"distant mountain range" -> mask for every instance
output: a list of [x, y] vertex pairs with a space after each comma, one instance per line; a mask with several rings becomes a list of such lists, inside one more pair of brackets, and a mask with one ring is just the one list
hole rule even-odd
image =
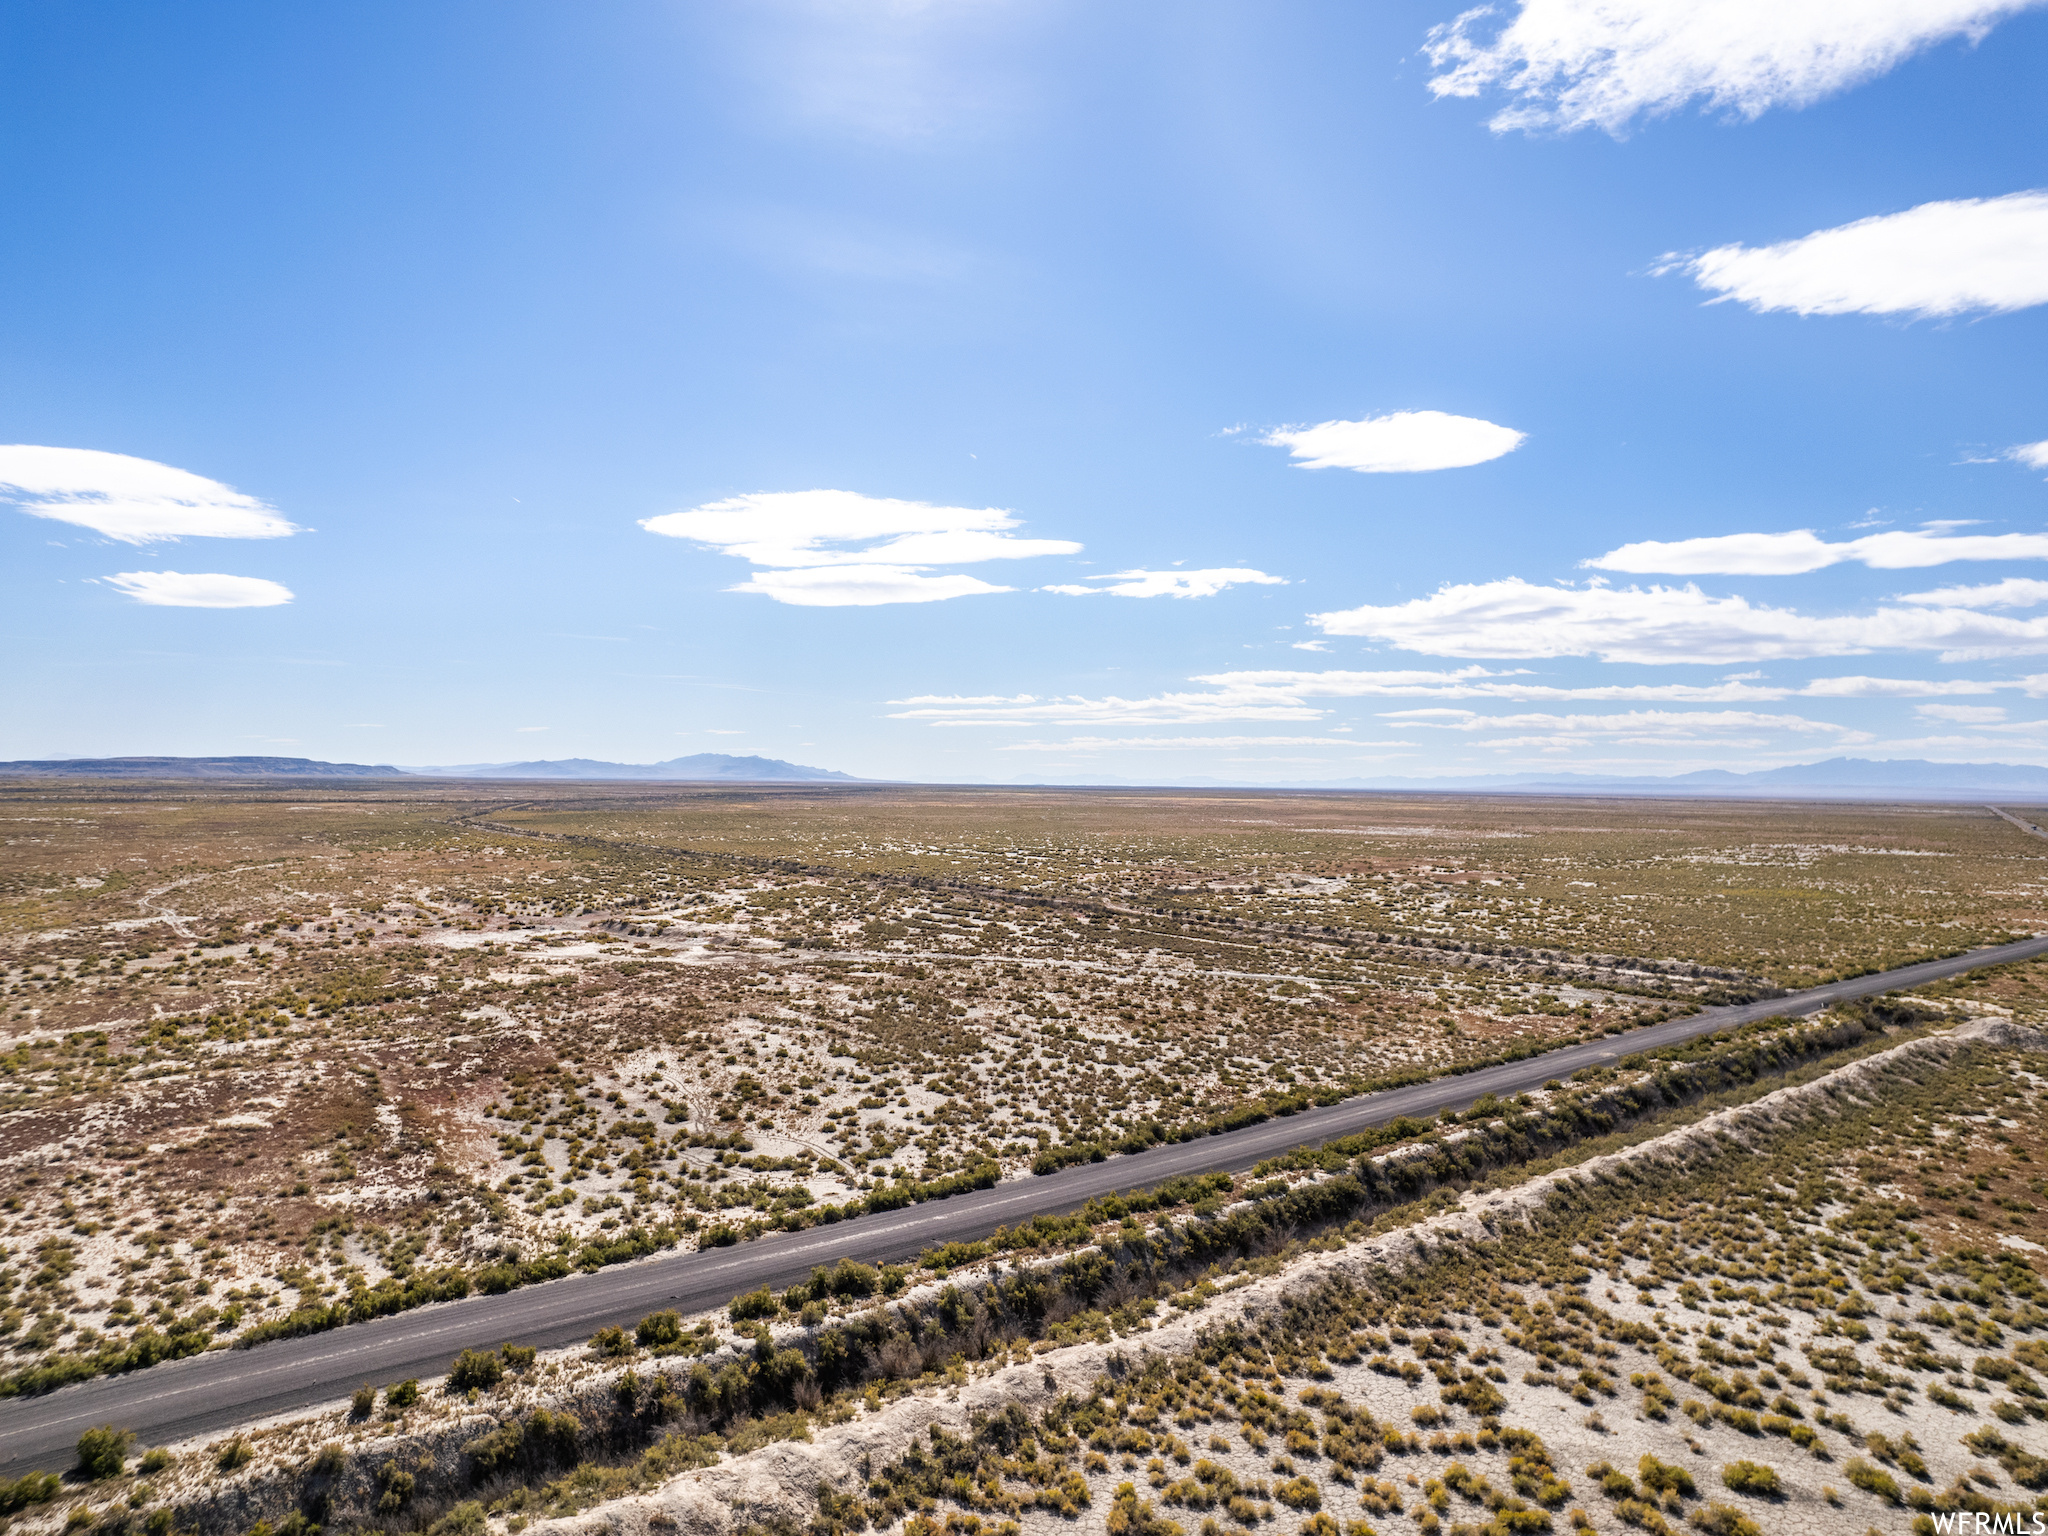
[[455, 778], [675, 781], [809, 781], [862, 782], [842, 772], [802, 766], [763, 757], [699, 754], [650, 765], [635, 765], [580, 759], [439, 767], [407, 767], [338, 763], [287, 757], [145, 757], [89, 758], [0, 762], [0, 776], [170, 778], [303, 777], [330, 778], [396, 778], [412, 776]]
[[[1552, 772], [1431, 778], [1391, 777], [1275, 782], [1191, 776], [1139, 780], [1106, 775], [1035, 776], [1005, 781], [1022, 786], [1133, 788], [1215, 788], [1311, 791], [1454, 792], [1584, 795], [1968, 799], [2017, 796], [2048, 804], [2048, 769], [2021, 765], [1839, 758], [1746, 773], [1706, 769], [1672, 776], [1610, 776]], [[0, 762], [0, 776], [167, 778], [394, 778], [409, 777], [666, 782], [883, 782], [769, 758], [704, 753], [643, 765], [584, 759], [406, 768], [275, 757], [118, 757]]]
[[626, 764], [590, 759], [569, 759], [437, 767], [408, 767], [404, 772], [439, 777], [656, 781], [810, 781], [863, 782], [845, 773], [761, 757], [702, 753], [647, 765]]
[[404, 775], [394, 766], [326, 762], [301, 758], [249, 756], [199, 757], [142, 756], [0, 762], [0, 776], [175, 778], [288, 777], [350, 778], [396, 778]]

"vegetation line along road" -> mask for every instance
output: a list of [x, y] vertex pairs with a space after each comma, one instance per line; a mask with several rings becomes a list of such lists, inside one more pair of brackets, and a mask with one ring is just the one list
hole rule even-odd
[[1507, 1095], [1634, 1052], [1682, 1042], [1776, 1014], [1797, 1013], [2048, 954], [2048, 935], [1833, 983], [1777, 999], [1714, 1009], [1474, 1072], [1360, 1097], [1232, 1132], [960, 1195], [935, 1203], [798, 1232], [771, 1234], [743, 1247], [681, 1254], [491, 1296], [477, 1296], [311, 1337], [281, 1340], [248, 1350], [223, 1351], [0, 1404], [0, 1463], [15, 1471], [66, 1466], [79, 1432], [94, 1423], [115, 1422], [159, 1443], [302, 1408], [343, 1395], [363, 1381], [437, 1375], [458, 1350], [511, 1340], [546, 1346], [568, 1344], [605, 1325], [628, 1323], [652, 1309], [704, 1310], [752, 1288], [785, 1286], [838, 1256], [895, 1261], [948, 1241], [972, 1241], [1037, 1214], [1070, 1210], [1114, 1190], [1214, 1169], [1242, 1169], [1300, 1146], [1324, 1141], [1405, 1116], [1425, 1116], [1493, 1094]]

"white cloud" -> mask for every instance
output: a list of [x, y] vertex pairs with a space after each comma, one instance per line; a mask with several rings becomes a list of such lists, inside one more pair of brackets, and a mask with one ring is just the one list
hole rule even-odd
[[1320, 746], [1353, 748], [1373, 744], [1343, 737], [1286, 736], [1264, 737], [1241, 736], [1215, 737], [1081, 737], [1062, 742], [1026, 742], [1004, 745], [997, 750], [1040, 752], [1126, 750], [1190, 750]]
[[938, 601], [965, 596], [1007, 592], [1015, 589], [988, 583], [963, 573], [925, 575], [910, 567], [894, 565], [847, 565], [793, 570], [753, 571], [748, 580], [728, 590], [766, 595], [782, 603], [800, 606], [867, 606]]
[[1628, 711], [1609, 714], [1536, 714], [1484, 715], [1468, 710], [1442, 708], [1387, 712], [1381, 716], [1397, 727], [1420, 727], [1471, 732], [1523, 732], [1516, 744], [1547, 744], [1561, 738], [1581, 739], [1616, 735], [1644, 742], [1699, 738], [1730, 732], [1791, 731], [1802, 734], [1863, 735], [1842, 726], [1787, 714], [1746, 711]]
[[1852, 4], [1785, 4], [1761, 0], [1523, 0], [1510, 23], [1484, 35], [1498, 7], [1485, 4], [1431, 30], [1424, 49], [1439, 72], [1429, 84], [1436, 96], [1473, 97], [1497, 88], [1519, 99], [1490, 119], [1494, 131], [1598, 128], [1620, 137], [1635, 118], [1666, 115], [1693, 101], [1752, 120], [1772, 107], [1799, 108], [1884, 73], [1924, 47], [1952, 38], [1980, 39], [1998, 21], [2040, 0], [1858, 0]]
[[1040, 590], [1066, 595], [1081, 596], [1104, 594], [1133, 598], [1169, 597], [1194, 598], [1213, 596], [1236, 584], [1287, 584], [1286, 579], [1248, 568], [1211, 568], [1188, 571], [1175, 570], [1161, 571], [1135, 570], [1089, 577], [1087, 581], [1113, 584], [1104, 586], [1068, 585], [1048, 586]]
[[1831, 543], [1809, 529], [1780, 533], [1746, 533], [1673, 541], [1645, 541], [1624, 545], [1580, 564], [1586, 567], [1637, 574], [1796, 575], [1847, 562], [1859, 562], [1874, 569], [1911, 569], [1967, 560], [2048, 559], [2048, 534], [1955, 535], [1936, 530], [1892, 531]]
[[1898, 679], [1853, 675], [1814, 680], [1798, 691], [1801, 696], [1843, 698], [1901, 698], [1986, 695], [2000, 689], [2025, 686], [2023, 682], [1962, 679], [1938, 680]]
[[1519, 659], [1589, 654], [1620, 662], [1725, 664], [1861, 653], [1882, 649], [1931, 650], [1950, 661], [2048, 651], [2048, 618], [2021, 620], [1956, 609], [1886, 606], [1869, 613], [1821, 616], [1751, 603], [1739, 596], [1711, 597], [1694, 586], [1614, 589], [1600, 584], [1583, 587], [1539, 587], [1515, 577], [1486, 583], [1449, 585], [1422, 599], [1309, 616], [1325, 633], [1371, 639], [1433, 656]]
[[1925, 719], [1963, 724], [1984, 725], [2003, 721], [2007, 712], [2000, 706], [1973, 706], [1930, 704], [1922, 704], [1915, 707], [1915, 713]]
[[640, 521], [650, 532], [693, 540], [761, 566], [810, 567], [837, 564], [891, 564], [913, 566], [1077, 553], [1083, 546], [1069, 541], [1015, 539], [1006, 533], [1020, 521], [1011, 512], [994, 508], [970, 509], [829, 490], [744, 495]]
[[1971, 586], [1948, 586], [1923, 592], [1902, 594], [1898, 601], [1929, 606], [1980, 609], [2006, 607], [2032, 607], [2048, 601], [2048, 581], [2013, 577], [1998, 582]]
[[243, 608], [276, 606], [292, 602], [294, 594], [281, 584], [266, 579], [222, 574], [187, 574], [163, 571], [121, 573], [104, 578], [109, 584], [145, 605], [212, 608]]
[[1071, 541], [1015, 538], [1007, 532], [1020, 522], [1011, 512], [994, 508], [970, 509], [829, 490], [748, 494], [640, 521], [652, 533], [692, 540], [764, 568], [730, 590], [764, 594], [786, 603], [809, 606], [855, 606], [928, 601], [1013, 590], [957, 574], [933, 576], [920, 574], [934, 566], [1078, 553], [1084, 546]]
[[2048, 693], [2048, 674], [2021, 680], [1924, 680], [1853, 676], [1816, 679], [1800, 688], [1759, 684], [1751, 677], [1727, 678], [1713, 684], [1616, 684], [1568, 687], [1522, 681], [1517, 673], [1472, 666], [1448, 670], [1323, 671], [1253, 670], [1205, 674], [1192, 680], [1211, 686], [1210, 693], [1178, 692], [1140, 699], [1018, 696], [928, 696], [894, 702], [904, 707], [891, 718], [922, 720], [931, 725], [1006, 727], [1067, 724], [1152, 724], [1268, 720], [1317, 720], [1332, 712], [1311, 700], [1337, 698], [1487, 699], [1525, 703], [1717, 704], [1775, 702], [1795, 697], [1900, 699], [1987, 695], [2003, 689], [2024, 688], [2032, 695]]
[[1211, 693], [1175, 692], [1142, 699], [1016, 696], [930, 696], [894, 701], [905, 707], [891, 717], [949, 726], [996, 726], [1214, 723], [1226, 721], [1319, 719], [1331, 712], [1309, 699], [1370, 697], [1487, 698], [1521, 701], [1724, 702], [1785, 699], [1793, 690], [1728, 683], [1713, 685], [1619, 685], [1573, 689], [1498, 680], [1508, 675], [1470, 666], [1452, 671], [1319, 672], [1249, 671], [1209, 674], [1193, 680], [1213, 686]]
[[902, 706], [888, 718], [924, 721], [935, 726], [975, 726], [1189, 724], [1254, 720], [1277, 721], [1312, 721], [1327, 712], [1290, 698], [1252, 693], [1170, 693], [1145, 699], [1017, 696], [919, 696], [890, 702]]
[[1343, 468], [1365, 473], [1420, 472], [1471, 466], [1504, 456], [1525, 441], [1525, 433], [1476, 418], [1428, 410], [1403, 411], [1356, 421], [1329, 420], [1313, 426], [1276, 428], [1258, 440], [1264, 444], [1288, 448], [1301, 468]]
[[1195, 679], [1238, 695], [1291, 698], [1359, 697], [1493, 698], [1512, 701], [1723, 702], [1784, 699], [1795, 691], [1784, 687], [1756, 686], [1745, 680], [1729, 680], [1707, 685], [1684, 684], [1601, 685], [1575, 688], [1513, 681], [1514, 673], [1501, 673], [1475, 666], [1447, 672], [1420, 670], [1302, 672], [1282, 670], [1238, 671], [1203, 675]]
[[226, 485], [174, 467], [126, 455], [95, 450], [0, 444], [0, 499], [29, 514], [81, 526], [125, 543], [143, 544], [193, 536], [260, 538], [285, 536], [300, 531], [273, 508]]
[[1765, 247], [1721, 246], [1695, 256], [1668, 255], [1657, 270], [1687, 272], [1719, 301], [1736, 300], [1758, 311], [1787, 310], [1803, 315], [1894, 314], [1939, 317], [1981, 311], [2001, 314], [2048, 302], [2048, 191], [2030, 190], [1994, 198], [1936, 201], [1894, 214], [1875, 216]]
[[2026, 444], [2016, 445], [2006, 450], [2004, 457], [2030, 468], [2048, 470], [2048, 439]]

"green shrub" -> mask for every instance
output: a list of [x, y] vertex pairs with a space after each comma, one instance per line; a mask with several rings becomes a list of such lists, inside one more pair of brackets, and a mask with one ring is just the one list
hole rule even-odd
[[402, 1508], [414, 1492], [415, 1478], [413, 1473], [400, 1467], [394, 1462], [385, 1462], [377, 1474], [377, 1482], [383, 1491], [377, 1505], [380, 1513], [390, 1514]]
[[621, 1327], [609, 1326], [597, 1331], [590, 1340], [590, 1347], [600, 1355], [610, 1358], [629, 1356], [635, 1352], [636, 1345]]
[[679, 1314], [671, 1309], [653, 1313], [641, 1319], [635, 1328], [635, 1337], [641, 1347], [656, 1348], [675, 1344], [682, 1338], [683, 1330]]
[[461, 1451], [471, 1458], [472, 1479], [480, 1483], [498, 1474], [520, 1468], [535, 1470], [576, 1461], [581, 1428], [578, 1421], [568, 1413], [554, 1414], [540, 1408], [523, 1423], [509, 1419], [486, 1434], [463, 1444]]
[[155, 1475], [165, 1470], [174, 1464], [176, 1458], [166, 1448], [156, 1447], [145, 1452], [139, 1463], [139, 1471], [145, 1475]]
[[404, 1409], [415, 1405], [420, 1399], [420, 1387], [417, 1378], [409, 1378], [385, 1388], [385, 1400], [388, 1408], [397, 1409]]
[[756, 1290], [734, 1297], [728, 1307], [729, 1316], [735, 1322], [741, 1322], [776, 1317], [781, 1309], [768, 1288], [764, 1286]]
[[1896, 1479], [1890, 1474], [1863, 1458], [1853, 1458], [1844, 1469], [1852, 1485], [1896, 1504], [1902, 1502], [1902, 1494]]
[[0, 1478], [0, 1516], [10, 1515], [30, 1506], [49, 1502], [61, 1491], [62, 1481], [56, 1474], [31, 1472], [11, 1481]]
[[503, 1379], [505, 1372], [504, 1362], [496, 1352], [465, 1349], [454, 1360], [446, 1378], [449, 1392], [465, 1392], [473, 1390], [488, 1390], [494, 1387]]
[[1273, 1497], [1292, 1508], [1307, 1511], [1314, 1511], [1321, 1508], [1321, 1495], [1316, 1483], [1304, 1477], [1297, 1476], [1274, 1487]]
[[1758, 1497], [1775, 1498], [1782, 1494], [1782, 1480], [1774, 1468], [1748, 1460], [1739, 1460], [1722, 1466], [1721, 1477], [1724, 1485], [1734, 1492]]
[[1689, 1473], [1680, 1467], [1662, 1462], [1652, 1454], [1645, 1454], [1639, 1459], [1638, 1476], [1643, 1487], [1661, 1494], [1675, 1494], [1688, 1499], [1697, 1497], [1697, 1488]]
[[857, 1299], [873, 1295], [881, 1286], [880, 1272], [873, 1267], [847, 1259], [842, 1259], [831, 1269], [815, 1268], [807, 1289], [813, 1298], [829, 1295]]
[[1603, 1494], [1610, 1499], [1634, 1498], [1636, 1491], [1634, 1481], [1625, 1473], [1603, 1461], [1590, 1465], [1587, 1469], [1587, 1475], [1597, 1480]]
[[1635, 1499], [1623, 1499], [1616, 1506], [1616, 1513], [1625, 1523], [1639, 1527], [1655, 1536], [1671, 1536], [1671, 1527], [1654, 1504]]
[[1762, 1527], [1731, 1505], [1716, 1501], [1698, 1506], [1689, 1514], [1689, 1523], [1711, 1536], [1763, 1536]]
[[1181, 1536], [1182, 1528], [1175, 1522], [1158, 1515], [1150, 1500], [1140, 1501], [1134, 1486], [1128, 1482], [1118, 1485], [1106, 1519], [1107, 1536]]
[[253, 1446], [245, 1437], [238, 1435], [228, 1441], [216, 1454], [215, 1465], [221, 1473], [231, 1473], [246, 1465], [254, 1459], [255, 1451]]
[[377, 1394], [377, 1390], [373, 1385], [365, 1384], [358, 1387], [351, 1396], [350, 1407], [351, 1417], [360, 1419], [368, 1416], [374, 1409]]
[[427, 1536], [482, 1536], [488, 1527], [482, 1503], [475, 1501], [468, 1501], [457, 1505], [428, 1528]]
[[96, 1481], [119, 1477], [124, 1470], [128, 1452], [134, 1439], [131, 1432], [117, 1429], [111, 1425], [103, 1425], [84, 1431], [76, 1445], [77, 1462], [80, 1475], [88, 1480]]

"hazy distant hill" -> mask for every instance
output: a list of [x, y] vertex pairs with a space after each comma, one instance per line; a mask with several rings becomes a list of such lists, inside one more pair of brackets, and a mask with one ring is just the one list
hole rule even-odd
[[843, 772], [804, 766], [757, 756], [735, 756], [705, 753], [644, 765], [627, 764], [587, 759], [574, 759], [409, 768], [405, 772], [446, 777], [664, 781], [860, 781]]
[[0, 775], [80, 777], [203, 778], [234, 777], [401, 777], [402, 771], [392, 766], [336, 763], [290, 757], [165, 757], [89, 758], [0, 762]]

